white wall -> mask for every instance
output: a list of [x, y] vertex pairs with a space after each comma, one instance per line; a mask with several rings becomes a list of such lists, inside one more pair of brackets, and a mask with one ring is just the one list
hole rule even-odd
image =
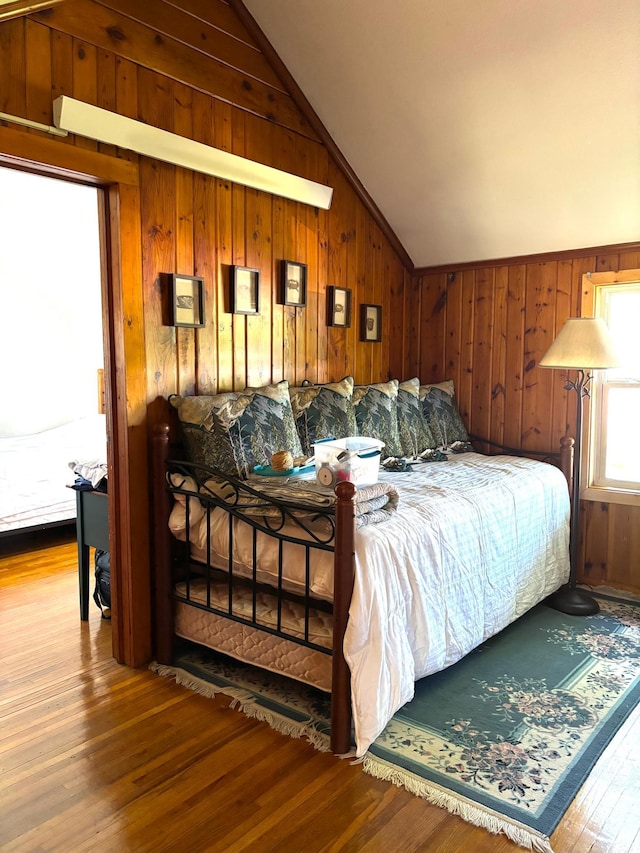
[[0, 437], [32, 434], [96, 413], [98, 409], [96, 370], [103, 366], [102, 319], [97, 189], [0, 167]]

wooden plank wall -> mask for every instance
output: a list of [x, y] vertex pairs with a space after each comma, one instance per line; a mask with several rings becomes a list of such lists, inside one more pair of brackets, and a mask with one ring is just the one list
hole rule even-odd
[[[0, 93], [0, 110], [50, 124], [52, 100], [61, 93], [334, 187], [332, 210], [325, 212], [145, 158], [139, 158], [142, 224], [142, 278], [144, 291], [149, 399], [174, 393], [207, 393], [282, 379], [324, 381], [352, 373], [359, 382], [381, 380], [402, 370], [403, 350], [390, 354], [387, 333], [381, 345], [359, 343], [357, 322], [347, 331], [326, 328], [326, 286], [332, 284], [353, 288], [354, 320], [361, 301], [384, 304], [384, 327], [401, 329], [407, 271], [231, 8], [222, 0], [184, 0], [179, 7], [161, 0], [150, 5], [142, 0], [70, 0], [51, 9], [0, 25], [3, 81]], [[159, 275], [173, 271], [204, 276], [208, 326], [201, 331], [176, 330], [167, 325], [167, 299]], [[228, 265], [257, 266], [261, 272], [261, 314], [256, 317], [232, 316], [228, 309]], [[279, 301], [279, 262], [285, 258], [309, 264], [307, 308], [283, 307]], [[99, 150], [118, 157], [138, 159], [134, 154], [78, 137], [60, 143]]]
[[[563, 252], [555, 258], [513, 260], [498, 264], [460, 265], [451, 269], [417, 270], [410, 287], [411, 313], [420, 319], [415, 339], [421, 342], [410, 349], [405, 374], [418, 374], [424, 382], [453, 378], [462, 414], [470, 431], [511, 447], [537, 450], [558, 447], [561, 436], [575, 435], [576, 397], [563, 389], [565, 373], [536, 367], [568, 316], [580, 316], [582, 277], [585, 273], [637, 268], [640, 264], [640, 251], [605, 251], [592, 254]], [[582, 524], [580, 577], [589, 583], [611, 585], [640, 592], [640, 508], [588, 501], [582, 503]]]
[[[154, 0], [66, 0], [47, 9], [0, 22], [0, 111], [52, 125], [52, 101], [62, 94], [334, 187], [332, 209], [321, 211], [79, 137], [58, 138], [8, 124], [0, 127], [0, 154], [6, 162], [62, 163], [87, 174], [119, 175], [118, 168], [104, 167], [105, 160], [137, 172], [130, 189], [109, 190], [107, 223], [118, 252], [111, 271], [113, 372], [118, 373], [120, 409], [113, 450], [119, 469], [112, 485], [123, 482], [118, 517], [129, 529], [129, 575], [124, 578], [117, 633], [126, 635], [121, 658], [126, 663], [142, 663], [150, 650], [148, 531], [147, 441], [155, 422], [165, 415], [161, 402], [171, 394], [209, 393], [286, 379], [293, 383], [335, 380], [351, 373], [361, 383], [402, 376], [406, 360], [405, 303], [411, 279], [406, 260], [385, 234], [386, 224], [375, 219], [327, 145], [319, 137], [233, 8], [223, 0]], [[174, 272], [204, 277], [207, 327], [195, 330], [169, 326], [169, 297], [160, 274]], [[228, 273], [231, 263], [260, 269], [260, 315], [248, 317], [229, 313]], [[304, 309], [281, 305], [279, 270], [283, 258], [308, 264], [308, 301]], [[328, 328], [326, 322], [326, 291], [328, 284], [352, 288], [353, 322], [351, 329]], [[383, 343], [359, 342], [359, 305], [365, 301], [383, 305]], [[92, 171], [95, 160], [102, 157], [100, 171]]]
[[[638, 265], [638, 258], [607, 254], [412, 274], [327, 147], [301, 111], [232, 7], [223, 0], [155, 0], [66, 0], [47, 10], [0, 22], [0, 111], [51, 124], [53, 98], [67, 95], [332, 186], [335, 200], [327, 213], [80, 138], [54, 139], [35, 131], [0, 130], [13, 155], [40, 162], [51, 145], [74, 156], [58, 160], [89, 167], [96, 155], [113, 162], [112, 174], [137, 170], [136, 187], [116, 196], [134, 227], [116, 234], [122, 265], [113, 304], [124, 308], [113, 320], [115, 371], [123, 372], [126, 406], [120, 414], [120, 435], [128, 440], [122, 474], [132, 486], [120, 512], [124, 522], [148, 499], [146, 437], [164, 408], [157, 403], [172, 393], [207, 393], [287, 378], [293, 383], [331, 380], [353, 373], [358, 383], [419, 375], [423, 381], [454, 377], [464, 415], [472, 429], [501, 441], [532, 448], [547, 446], [572, 429], [572, 415], [559, 376], [534, 366], [565, 317], [576, 310], [580, 277], [586, 271]], [[638, 588], [637, 570], [623, 566], [637, 513], [588, 506], [585, 571], [588, 576]], [[149, 644], [148, 572], [149, 532], [138, 526], [132, 539], [131, 573], [127, 590], [134, 611], [122, 630], [132, 634], [125, 662], [142, 662]], [[159, 274], [173, 271], [204, 276], [207, 324], [202, 330], [176, 329], [168, 325], [168, 297]], [[260, 268], [262, 312], [257, 317], [233, 316], [228, 309], [227, 267], [232, 263]], [[308, 303], [305, 308], [284, 307], [279, 300], [279, 263], [284, 258], [309, 264]], [[352, 287], [353, 323], [349, 330], [326, 327], [326, 286]], [[359, 342], [359, 305], [365, 301], [383, 305], [383, 339], [381, 344]], [[112, 234], [119, 228], [118, 210], [111, 204], [108, 221]]]

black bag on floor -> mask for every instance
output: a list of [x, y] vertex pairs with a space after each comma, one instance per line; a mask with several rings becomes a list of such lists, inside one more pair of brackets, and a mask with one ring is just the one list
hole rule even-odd
[[95, 586], [93, 597], [96, 604], [100, 609], [102, 613], [102, 618], [106, 619], [110, 619], [111, 598], [110, 583], [110, 552], [96, 549], [95, 554]]

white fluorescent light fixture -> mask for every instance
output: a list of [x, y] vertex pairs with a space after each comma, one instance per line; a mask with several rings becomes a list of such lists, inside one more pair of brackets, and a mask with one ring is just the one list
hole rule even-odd
[[56, 127], [98, 141], [134, 151], [140, 154], [179, 166], [323, 209], [329, 209], [333, 192], [332, 188], [221, 150], [63, 95], [53, 101], [53, 119]]

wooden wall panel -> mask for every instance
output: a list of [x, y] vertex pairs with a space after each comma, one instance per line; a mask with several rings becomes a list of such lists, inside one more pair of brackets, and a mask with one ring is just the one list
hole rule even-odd
[[411, 378], [405, 375], [405, 365], [408, 343], [405, 331], [406, 325], [405, 297], [408, 279], [403, 272], [401, 263], [383, 240], [383, 274], [385, 282], [389, 283], [388, 291], [389, 309], [388, 368], [387, 373], [388, 377]]
[[360, 335], [360, 304], [372, 301], [367, 298], [366, 282], [369, 251], [366, 240], [366, 212], [363, 204], [357, 202], [355, 213], [355, 233], [362, 236], [355, 243], [354, 249], [349, 253], [348, 249], [352, 241], [348, 233], [346, 245], [349, 264], [345, 280], [351, 292], [352, 311], [350, 328], [344, 332], [348, 348], [356, 352], [356, 361], [354, 373], [357, 383], [365, 381], [361, 378], [369, 374], [369, 363], [370, 347], [358, 346]]
[[494, 418], [499, 429], [498, 412], [491, 409], [491, 390], [492, 378], [491, 374], [493, 343], [493, 313], [495, 269], [479, 270], [476, 276], [475, 287], [473, 327], [473, 389], [474, 405], [469, 414], [469, 426], [473, 433], [491, 438], [492, 428], [492, 418]]
[[[232, 248], [232, 194], [230, 182], [215, 178], [215, 203], [216, 215], [214, 244], [216, 248], [216, 278], [213, 289], [215, 294], [217, 317], [216, 337], [217, 347], [217, 371], [218, 383], [216, 387], [209, 387], [205, 393], [215, 392], [219, 389], [229, 389], [233, 387], [233, 333], [232, 316], [228, 311], [228, 267], [233, 263]], [[222, 150], [231, 151], [232, 143], [231, 118], [231, 106], [215, 100], [213, 118], [215, 145]], [[209, 235], [213, 223], [204, 223]], [[207, 250], [211, 251], [211, 236]]]
[[[195, 17], [171, 4], [157, 0], [152, 5], [146, 0], [110, 0], [103, 4], [115, 11], [144, 25], [168, 39], [176, 41], [206, 55], [214, 55], [217, 61], [233, 68], [242, 69], [245, 74], [287, 94], [282, 83], [243, 27], [238, 28], [234, 27], [235, 33], [228, 33], [217, 25], [213, 25], [200, 18]], [[217, 0], [213, 0], [206, 12], [207, 17], [211, 18], [215, 7], [221, 9], [226, 5]], [[224, 23], [231, 26], [231, 18], [227, 16]]]
[[0, 78], [3, 82], [0, 93], [0, 112], [5, 112], [11, 114], [26, 115], [26, 77], [27, 69], [26, 56], [25, 27], [26, 23], [24, 18], [3, 23], [0, 27]]
[[[272, 67], [236, 13], [224, 0], [182, 0], [180, 6], [159, 0], [151, 8], [141, 0], [69, 0], [23, 18], [0, 23], [0, 110], [51, 125], [53, 101], [60, 93], [334, 187], [334, 203], [329, 211], [321, 211], [75, 136], [49, 137], [31, 130], [0, 133], [0, 143], [11, 158], [66, 164], [99, 181], [114, 180], [108, 223], [117, 250], [111, 275], [114, 344], [112, 364], [123, 409], [116, 427], [127, 440], [114, 449], [121, 462], [120, 479], [135, 480], [135, 488], [124, 485], [120, 520], [146, 517], [146, 437], [164, 413], [162, 401], [172, 394], [208, 393], [287, 379], [292, 383], [335, 380], [352, 373], [360, 383], [400, 377], [408, 361], [416, 365], [418, 326], [408, 307], [412, 284], [406, 260], [374, 220], [369, 204], [364, 205], [343, 165], [294, 103], [280, 72]], [[123, 636], [125, 662], [141, 662], [149, 648], [149, 608], [142, 592], [150, 582], [140, 550], [149, 549], [149, 531], [139, 529], [123, 538], [121, 559], [132, 571], [121, 586], [121, 615], [115, 633]], [[170, 298], [164, 272], [202, 276], [205, 284], [206, 326], [200, 330], [170, 326]], [[261, 273], [259, 316], [231, 315], [229, 308], [229, 265], [255, 266]], [[283, 258], [308, 264], [307, 306], [302, 308], [281, 305], [280, 265]], [[352, 327], [346, 330], [327, 328], [326, 289], [329, 284], [353, 288]], [[383, 304], [383, 343], [359, 342], [359, 302]], [[135, 174], [136, 194], [117, 190], [117, 180]], [[120, 200], [126, 199], [128, 231], [118, 232]], [[48, 157], [52, 146], [68, 155]], [[135, 227], [129, 227], [134, 203], [137, 207]]]
[[[232, 104], [237, 104], [250, 111], [314, 138], [315, 134], [288, 94], [268, 85], [200, 50], [196, 51], [190, 46], [168, 36], [159, 36], [155, 29], [90, 0], [69, 0], [54, 8], [34, 15], [35, 19], [46, 23], [54, 29], [75, 36], [88, 45], [115, 53], [145, 67], [151, 67], [168, 78], [184, 83], [203, 92], [210, 92], [214, 84], [219, 97]], [[157, 0], [152, 9], [164, 7], [162, 0]]]
[[473, 273], [465, 271], [462, 275], [462, 296], [461, 301], [462, 315], [460, 325], [460, 343], [461, 357], [460, 386], [457, 391], [460, 401], [460, 411], [470, 424], [472, 397], [473, 399], [473, 356], [474, 340], [473, 336], [475, 303], [473, 297], [474, 281], [475, 277]]
[[462, 276], [452, 273], [446, 277], [447, 285], [446, 293], [447, 307], [445, 318], [443, 323], [444, 333], [444, 343], [443, 364], [447, 372], [448, 378], [453, 379], [456, 388], [460, 397], [462, 362], [462, 351], [461, 328], [463, 314], [462, 297]]
[[[72, 70], [73, 86], [72, 96], [76, 99], [93, 104], [97, 102], [97, 62], [95, 46], [80, 39], [73, 37], [73, 52], [72, 56], [73, 62]], [[74, 136], [74, 145], [79, 148], [84, 148], [94, 151], [98, 150], [98, 143], [93, 140], [79, 136]]]
[[[329, 213], [200, 176], [86, 139], [69, 137], [64, 143], [141, 163], [142, 285], [145, 296], [145, 338], [152, 369], [148, 373], [149, 395], [222, 390], [284, 377], [297, 384], [306, 378], [325, 381], [353, 373], [361, 383], [401, 374], [405, 359], [399, 358], [391, 372], [388, 328], [394, 323], [394, 336], [407, 341], [404, 327], [407, 271], [343, 173], [319, 141], [242, 24], [225, 3], [186, 3], [179, 13], [171, 3], [159, 3], [152, 20], [144, 3], [73, 1], [3, 26], [23, 34], [12, 50], [20, 66], [20, 44], [42, 43], [26, 86], [29, 97], [21, 111], [49, 122], [52, 97], [62, 92], [180, 134], [335, 186], [335, 202]], [[200, 331], [169, 328], [168, 298], [160, 273], [176, 271], [204, 276], [208, 326]], [[258, 318], [229, 315], [228, 267], [232, 263], [260, 268], [262, 310]], [[308, 263], [308, 305], [302, 309], [281, 306], [279, 272], [283, 257]], [[353, 288], [352, 327], [347, 330], [326, 329], [326, 286], [331, 283]], [[383, 305], [384, 332], [382, 344], [365, 344], [359, 341], [359, 304], [364, 301]]]
[[48, 124], [50, 111], [52, 62], [50, 33], [48, 28], [27, 19], [25, 34], [26, 66], [26, 85], [27, 99], [26, 108], [30, 117], [39, 122]]
[[427, 334], [418, 334], [419, 348], [419, 361], [418, 374], [424, 384], [441, 381], [442, 376], [442, 367], [445, 362], [444, 346], [445, 326], [444, 322], [446, 303], [446, 277], [442, 274], [424, 276], [421, 283], [420, 304], [415, 308], [420, 318], [421, 327]]
[[[526, 268], [522, 265], [512, 265], [507, 268], [508, 287], [507, 292], [507, 311], [504, 319], [503, 336], [505, 344], [505, 363], [502, 381], [504, 388], [504, 397], [505, 425], [502, 442], [508, 446], [519, 447], [522, 431], [524, 380], [524, 347], [526, 291], [525, 293]], [[494, 382], [500, 381], [500, 376], [495, 376]], [[497, 326], [498, 333], [501, 327]]]
[[[317, 359], [315, 367], [316, 381], [323, 383], [337, 377], [330, 376], [330, 368], [328, 358], [328, 351], [327, 302], [328, 272], [328, 240], [329, 212], [324, 210], [318, 210], [316, 219], [317, 267], [315, 272], [311, 271], [310, 275], [315, 275], [317, 279], [317, 329]], [[315, 165], [313, 177], [317, 182], [329, 183], [329, 156], [326, 150], [316, 145], [312, 160]]]
[[73, 96], [73, 40], [67, 34], [51, 32], [52, 87], [51, 98], [54, 99], [61, 95]]
[[[328, 263], [327, 282], [328, 286], [340, 286], [354, 288], [354, 281], [347, 276], [347, 234], [344, 229], [346, 210], [346, 182], [332, 162], [329, 169], [329, 180], [334, 189], [334, 193], [328, 227], [328, 238], [327, 245]], [[338, 380], [347, 374], [349, 362], [347, 343], [349, 329], [328, 327], [328, 371], [331, 378]], [[356, 321], [357, 305], [352, 299], [352, 326]], [[354, 346], [354, 373], [358, 373], [356, 360], [359, 354]]]
[[504, 444], [504, 433], [506, 416], [505, 405], [505, 388], [504, 379], [506, 371], [506, 336], [498, 330], [506, 328], [508, 305], [508, 267], [498, 267], [495, 272], [493, 295], [492, 335], [490, 337], [491, 373], [490, 399], [488, 404], [489, 418], [489, 439]]
[[[454, 378], [461, 413], [471, 431], [512, 447], [539, 450], [559, 447], [560, 437], [575, 434], [577, 399], [564, 389], [564, 372], [539, 368], [537, 364], [569, 316], [579, 316], [583, 275], [589, 272], [634, 268], [639, 265], [640, 252], [589, 254], [563, 252], [556, 261], [547, 256], [542, 260], [529, 259], [491, 266], [490, 262], [449, 272], [441, 269], [417, 271], [413, 276], [408, 301], [410, 315], [421, 317], [419, 329], [409, 332], [419, 340], [408, 349], [405, 372], [408, 376], [414, 370], [413, 353], [419, 349], [418, 374], [424, 382]], [[640, 507], [582, 501], [579, 577], [590, 583], [606, 583], [640, 593]]]

